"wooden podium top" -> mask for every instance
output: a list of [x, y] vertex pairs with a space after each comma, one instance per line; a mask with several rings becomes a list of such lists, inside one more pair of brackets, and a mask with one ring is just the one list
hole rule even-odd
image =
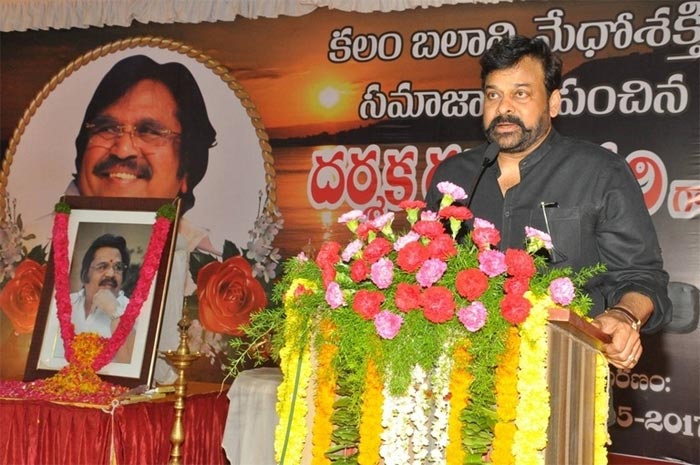
[[611, 337], [607, 334], [601, 331], [601, 330], [573, 312], [560, 307], [554, 307], [549, 310], [549, 322], [559, 326], [566, 326], [569, 328], [585, 341], [596, 348], [600, 350], [603, 344], [611, 343]]

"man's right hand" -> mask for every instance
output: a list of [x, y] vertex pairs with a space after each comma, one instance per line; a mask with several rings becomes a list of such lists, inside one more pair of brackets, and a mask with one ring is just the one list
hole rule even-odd
[[108, 289], [100, 289], [95, 294], [93, 298], [92, 310], [97, 310], [101, 311], [113, 319], [119, 318], [118, 311], [118, 302], [116, 296]]

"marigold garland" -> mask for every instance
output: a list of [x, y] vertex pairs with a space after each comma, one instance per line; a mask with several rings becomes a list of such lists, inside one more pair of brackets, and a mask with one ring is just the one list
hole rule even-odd
[[307, 396], [307, 389], [312, 373], [311, 353], [308, 344], [299, 348], [299, 341], [303, 339], [302, 322], [294, 302], [298, 292], [302, 292], [306, 289], [313, 290], [316, 286], [308, 280], [299, 279], [294, 281], [284, 298], [287, 317], [284, 330], [286, 344], [284, 348], [280, 350], [280, 367], [283, 374], [283, 381], [278, 388], [278, 398], [276, 409], [280, 420], [275, 432], [275, 461], [281, 465], [298, 465], [300, 462], [307, 432], [306, 421], [306, 415], [308, 411]]
[[516, 408], [516, 418], [515, 422], [517, 429], [514, 436], [513, 454], [517, 459], [519, 465], [539, 465], [544, 463], [544, 456], [543, 451], [547, 444], [547, 431], [550, 412], [549, 400], [550, 396], [547, 381], [547, 367], [548, 341], [546, 325], [549, 313], [548, 309], [555, 306], [550, 297], [538, 297], [528, 291], [524, 296], [532, 305], [529, 316], [520, 327], [521, 340], [517, 387], [519, 395], [519, 402]]
[[379, 454], [380, 440], [380, 436], [383, 428], [381, 422], [384, 402], [383, 389], [383, 381], [374, 361], [370, 359], [367, 365], [365, 386], [362, 396], [361, 418], [359, 428], [360, 435], [358, 459], [359, 465], [375, 465], [379, 463], [380, 458]]
[[520, 337], [517, 328], [511, 327], [508, 331], [508, 337], [506, 343], [506, 349], [496, 370], [496, 395], [497, 403], [496, 412], [499, 420], [494, 429], [493, 449], [491, 453], [491, 460], [495, 463], [501, 465], [510, 465], [516, 463], [512, 452], [515, 430], [516, 407], [518, 403], [517, 378], [519, 359]]
[[606, 445], [610, 443], [610, 438], [607, 423], [609, 411], [609, 395], [608, 386], [609, 372], [610, 368], [607, 360], [602, 353], [596, 353], [596, 374], [594, 416], [594, 463], [597, 465], [606, 465], [608, 462]]
[[337, 352], [337, 346], [329, 342], [334, 326], [327, 320], [320, 322], [320, 331], [324, 341], [319, 348], [317, 357], [316, 376], [316, 390], [314, 402], [314, 415], [312, 431], [312, 465], [326, 465], [331, 463], [326, 454], [331, 445], [333, 425], [331, 420], [336, 393], [337, 374], [333, 366], [334, 358]]
[[446, 463], [451, 464], [456, 464], [463, 463], [466, 456], [465, 450], [462, 445], [462, 424], [461, 417], [463, 410], [467, 407], [469, 399], [469, 390], [473, 377], [469, 370], [469, 365], [471, 360], [471, 356], [469, 352], [469, 341], [465, 339], [456, 344], [453, 353], [453, 363], [450, 381], [450, 410], [448, 422], [448, 434], [449, 442], [446, 449]]

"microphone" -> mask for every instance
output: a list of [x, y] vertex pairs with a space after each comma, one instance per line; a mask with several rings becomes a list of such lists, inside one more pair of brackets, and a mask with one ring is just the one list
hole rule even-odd
[[469, 208], [473, 200], [474, 194], [481, 179], [484, 173], [486, 168], [494, 162], [498, 156], [500, 148], [496, 143], [490, 143], [486, 148], [480, 171], [474, 180], [472, 188], [468, 196], [467, 204], [467, 208]]

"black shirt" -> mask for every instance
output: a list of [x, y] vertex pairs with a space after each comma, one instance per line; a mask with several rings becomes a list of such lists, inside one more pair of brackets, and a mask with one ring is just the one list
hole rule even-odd
[[[663, 326], [671, 317], [671, 304], [667, 295], [668, 275], [663, 269], [661, 252], [653, 225], [643, 200], [642, 192], [627, 163], [623, 158], [595, 144], [562, 136], [552, 129], [545, 142], [520, 162], [520, 183], [508, 189], [504, 198], [497, 181], [500, 172], [497, 161], [486, 168], [474, 194], [470, 207], [475, 216], [492, 222], [501, 232], [500, 248], [523, 248], [525, 243], [525, 225], [550, 233], [556, 254], [550, 266], [569, 267], [575, 270], [600, 263], [606, 264], [608, 271], [593, 278], [585, 287], [594, 302], [593, 315], [618, 302], [624, 293], [634, 291], [647, 295], [654, 303], [654, 312], [644, 327], [646, 333]], [[470, 192], [479, 173], [486, 148], [485, 144], [442, 161], [435, 171], [426, 198], [429, 210], [437, 211], [441, 197], [436, 184], [447, 180]]]

